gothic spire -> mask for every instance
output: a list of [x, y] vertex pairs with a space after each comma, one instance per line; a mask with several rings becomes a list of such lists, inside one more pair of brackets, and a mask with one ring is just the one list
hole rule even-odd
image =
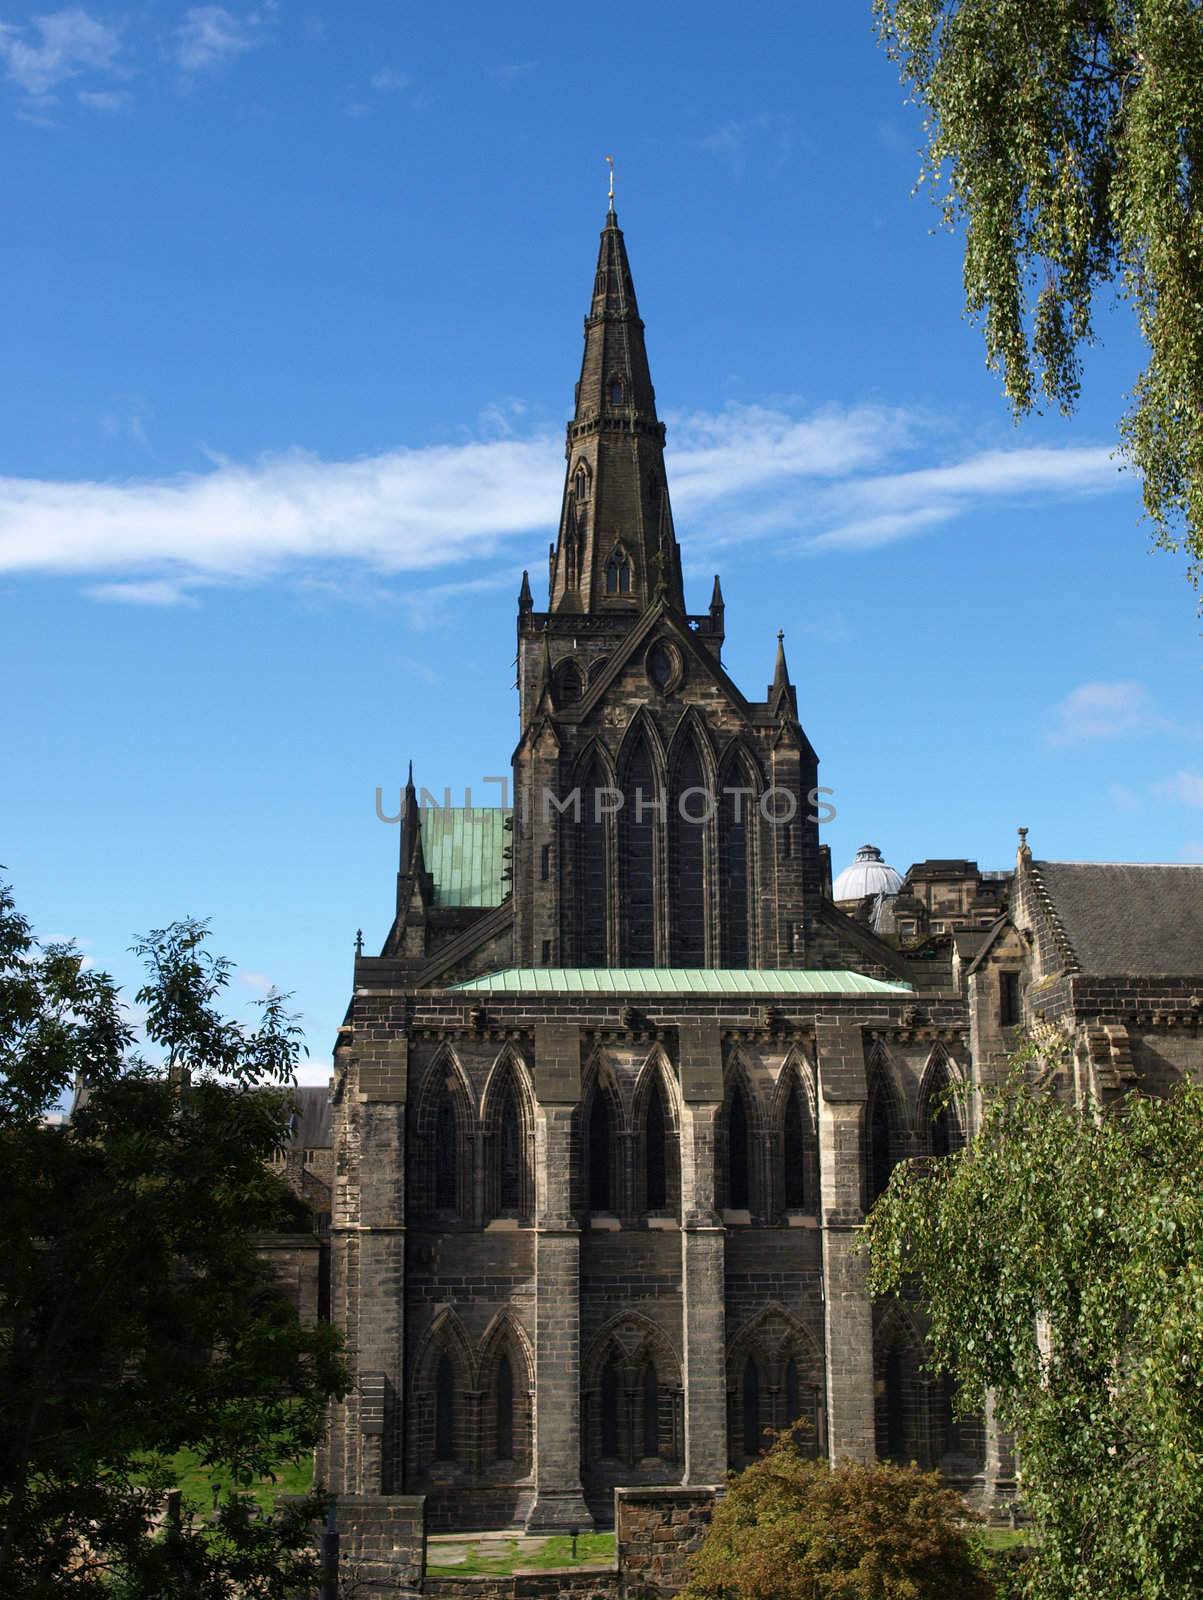
[[777, 647], [773, 679], [768, 691], [767, 703], [777, 716], [788, 721], [797, 721], [797, 696], [791, 681], [784, 648], [784, 632], [779, 630], [777, 636]]
[[652, 602], [662, 572], [667, 602], [684, 612], [680, 554], [675, 536], [663, 460], [665, 430], [657, 415], [644, 338], [624, 240], [614, 211], [608, 212], [602, 233], [590, 311], [585, 321], [585, 346], [573, 417], [567, 429], [567, 473], [559, 535], [552, 562], [550, 606], [553, 611], [636, 613]]
[[412, 760], [410, 760], [406, 785], [403, 798], [400, 851], [400, 872], [411, 875], [425, 870], [422, 849], [420, 815], [413, 778]]
[[777, 637], [777, 648], [773, 681], [770, 690], [770, 696], [774, 694], [781, 689], [786, 689], [790, 687], [789, 673], [784, 648], [784, 630], [778, 630]]

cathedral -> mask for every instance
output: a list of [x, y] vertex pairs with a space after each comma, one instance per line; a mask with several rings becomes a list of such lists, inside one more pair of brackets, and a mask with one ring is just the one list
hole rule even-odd
[[766, 1428], [795, 1426], [802, 1450], [835, 1458], [916, 1460], [988, 1502], [1013, 1488], [1013, 1461], [989, 1422], [956, 1419], [948, 1384], [925, 1371], [920, 1309], [869, 1297], [857, 1229], [898, 1159], [949, 1153], [971, 1133], [974, 1099], [945, 1091], [995, 1081], [1023, 1024], [1057, 1021], [1073, 1038], [1074, 1088], [1105, 1097], [1137, 1084], [1155, 1091], [1203, 1069], [1203, 867], [1063, 864], [1035, 860], [1022, 829], [1013, 872], [980, 873], [972, 861], [927, 862], [895, 874], [870, 845], [835, 885], [819, 834], [822, 789], [780, 636], [764, 696], [747, 695], [724, 669], [725, 606], [717, 577], [706, 610], [688, 610], [656, 398], [624, 237], [611, 208], [601, 237], [566, 448], [565, 488], [542, 610], [524, 573], [517, 605], [518, 719], [510, 805], [490, 809], [428, 805], [412, 776], [405, 792], [394, 920], [380, 955], [356, 955], [353, 995], [337, 1041], [332, 1092], [329, 1309], [349, 1345], [355, 1384], [333, 1414], [318, 1470], [353, 1519], [421, 1495], [428, 1528], [583, 1529], [609, 1520], [616, 1486], [716, 1485], [763, 1449]]

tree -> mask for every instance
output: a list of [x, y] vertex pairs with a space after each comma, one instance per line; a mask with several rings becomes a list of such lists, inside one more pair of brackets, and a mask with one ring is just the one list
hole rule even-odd
[[[320, 1434], [323, 1405], [346, 1386], [333, 1330], [306, 1326], [275, 1292], [255, 1252], [254, 1232], [306, 1226], [304, 1214], [266, 1162], [287, 1136], [288, 1098], [277, 1086], [292, 1076], [300, 1041], [284, 995], [270, 993], [253, 1032], [223, 1018], [216, 1006], [231, 966], [205, 949], [206, 926], [189, 920], [152, 933], [138, 946], [149, 975], [137, 998], [161, 1064], [138, 1058], [116, 986], [106, 974], [90, 971], [70, 944], [38, 945], [6, 886], [0, 883], [0, 1169], [4, 1174], [3, 1247], [0, 1251], [0, 1594], [132, 1600], [285, 1596], [312, 1577], [312, 1502], [262, 1518], [244, 1490], [280, 1463], [312, 1450]], [[215, 1517], [189, 1506], [163, 1520], [174, 1452], [191, 1448], [226, 1490]], [[76, 1086], [84, 1088], [68, 1125], [49, 1124], [45, 1114]]]
[[920, 181], [931, 178], [947, 224], [966, 222], [964, 273], [967, 311], [983, 322], [988, 364], [1000, 370], [1017, 414], [1030, 411], [1040, 394], [1069, 412], [1079, 396], [1082, 347], [1091, 341], [1094, 296], [1106, 284], [1131, 303], [1150, 354], [1121, 429], [1125, 453], [1142, 476], [1145, 505], [1160, 546], [1187, 551], [1195, 585], [1203, 572], [1203, 219], [1199, 207], [1203, 152], [1203, 5], [1199, 0], [873, 0], [880, 34], [925, 113], [926, 155]]
[[977, 1559], [966, 1530], [970, 1515], [957, 1494], [940, 1487], [938, 1475], [884, 1463], [865, 1465], [848, 1462], [834, 1466], [799, 1454], [793, 1429], [778, 1434], [767, 1453], [729, 1481], [680, 1600], [949, 1600], [986, 1600], [994, 1592]]
[[[991, 1392], [998, 1421], [1016, 1437], [1024, 1504], [1037, 1528], [1030, 1593], [1039, 1600], [1130, 1600], [1134, 1595], [1180, 1600], [1203, 1593], [1203, 1094], [1188, 1084], [1165, 1100], [1132, 1095], [1113, 1104], [1070, 1107], [1021, 1069], [1035, 1049], [1027, 1048], [1006, 1086], [986, 1096], [979, 1134], [967, 1149], [927, 1166], [901, 1165], [868, 1219], [866, 1238], [875, 1293], [915, 1293], [929, 1315], [928, 1349], [935, 1370], [956, 1373], [963, 1407], [979, 1410]], [[1041, 1045], [1047, 1067], [1056, 1065], [1065, 1047], [1051, 1030]]]

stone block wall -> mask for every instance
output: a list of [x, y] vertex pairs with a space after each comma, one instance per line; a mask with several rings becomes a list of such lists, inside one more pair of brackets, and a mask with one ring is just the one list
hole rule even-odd
[[338, 1523], [340, 1531], [340, 1580], [360, 1599], [418, 1593], [423, 1588], [426, 1554], [424, 1503], [422, 1496], [382, 1495], [340, 1495], [338, 1502]]
[[625, 1600], [637, 1600], [644, 1596], [674, 1596], [687, 1582], [690, 1559], [702, 1547], [721, 1488], [715, 1485], [648, 1489], [620, 1488], [615, 1491], [616, 1559], [621, 1594]]

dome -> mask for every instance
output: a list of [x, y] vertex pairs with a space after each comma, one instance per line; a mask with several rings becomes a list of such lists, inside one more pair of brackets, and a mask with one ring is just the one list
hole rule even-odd
[[838, 902], [859, 901], [870, 895], [895, 895], [903, 888], [903, 879], [898, 872], [883, 861], [880, 850], [872, 845], [862, 845], [858, 850], [854, 862], [840, 873], [833, 886], [833, 899]]

